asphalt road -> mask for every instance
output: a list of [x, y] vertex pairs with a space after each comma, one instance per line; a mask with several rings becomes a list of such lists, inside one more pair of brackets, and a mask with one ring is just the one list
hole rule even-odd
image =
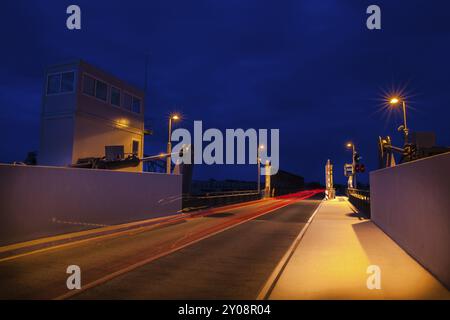
[[[315, 200], [280, 199], [241, 205], [212, 215], [195, 217], [164, 225], [139, 228], [103, 238], [95, 238], [63, 246], [59, 246], [43, 252], [34, 252], [6, 260], [0, 260], [0, 299], [52, 299], [57, 298], [94, 299], [254, 299], [270, 274], [320, 202]], [[82, 288], [88, 289], [71, 297], [75, 291], [68, 291], [66, 285], [67, 274], [65, 269], [70, 265], [78, 265], [81, 269]]]
[[[79, 299], [255, 299], [273, 270], [299, 233], [321, 201], [315, 200], [303, 200], [257, 218], [218, 234], [114, 279], [104, 284], [91, 289], [75, 297]], [[220, 219], [220, 217], [212, 217], [208, 219]]]

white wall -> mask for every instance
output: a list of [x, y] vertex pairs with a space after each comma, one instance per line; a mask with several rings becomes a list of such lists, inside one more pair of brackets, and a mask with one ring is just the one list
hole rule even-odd
[[[103, 157], [105, 154], [105, 146], [110, 145], [124, 145], [124, 152], [130, 154], [132, 153], [132, 141], [135, 140], [139, 141], [139, 152], [137, 156], [142, 159], [143, 155], [143, 133], [135, 130], [129, 130], [125, 127], [119, 127], [114, 124], [99, 120], [86, 114], [81, 113], [76, 115], [75, 122], [75, 131], [73, 141], [73, 150], [71, 163], [76, 163], [78, 159], [88, 157]], [[138, 172], [142, 172], [142, 162], [138, 166], [120, 169], [120, 171]]]
[[[140, 173], [55, 167], [27, 166], [17, 166], [0, 164], [0, 244], [9, 243], [93, 227], [81, 224], [96, 224], [111, 225], [177, 213], [181, 208], [182, 176], [153, 173]], [[54, 221], [74, 222], [75, 224], [63, 223]]]
[[[38, 165], [66, 166], [72, 163], [72, 156], [74, 128], [74, 113], [76, 109], [77, 94], [78, 62], [73, 61], [66, 63], [48, 67], [46, 71], [44, 80], [42, 98], [41, 128], [40, 139], [40, 149], [38, 153]], [[46, 95], [47, 84], [47, 78], [48, 74], [60, 73], [67, 71], [75, 71], [75, 92]]]
[[74, 118], [70, 115], [63, 115], [56, 117], [51, 117], [43, 118], [41, 122], [42, 129], [41, 136], [41, 146], [38, 155], [38, 164], [50, 166], [65, 166], [73, 163], [72, 161], [74, 133]]
[[[77, 60], [72, 62], [54, 66], [48, 68], [46, 74], [56, 73], [66, 71], [75, 71], [75, 88], [74, 92], [47, 95], [45, 84], [42, 102], [41, 147], [38, 153], [38, 164], [48, 166], [66, 166], [76, 163], [79, 158], [92, 157], [105, 157], [105, 145], [124, 145], [124, 153], [132, 153], [132, 140], [139, 140], [139, 150], [138, 157], [143, 157], [144, 129], [144, 102], [145, 96], [144, 92], [107, 73], [82, 61]], [[132, 95], [141, 100], [142, 112], [136, 113], [121, 107], [111, 105], [109, 97], [111, 85], [121, 90], [122, 96], [126, 93]], [[108, 101], [103, 101], [83, 93], [83, 77], [85, 73], [108, 84]], [[142, 163], [140, 166], [120, 169], [120, 171], [142, 172]]]
[[392, 238], [406, 251], [432, 273], [450, 289], [450, 152], [435, 156], [376, 171], [370, 173], [371, 207], [371, 219]]

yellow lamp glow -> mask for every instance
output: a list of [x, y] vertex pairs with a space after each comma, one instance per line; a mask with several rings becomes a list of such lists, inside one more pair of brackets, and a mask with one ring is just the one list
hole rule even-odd
[[396, 97], [395, 97], [390, 100], [390, 104], [394, 105], [398, 103], [400, 100]]

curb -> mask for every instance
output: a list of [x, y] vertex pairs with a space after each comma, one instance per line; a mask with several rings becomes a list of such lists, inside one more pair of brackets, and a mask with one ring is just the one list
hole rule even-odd
[[303, 237], [323, 203], [325, 199], [323, 199], [299, 233], [296, 238], [288, 249], [272, 272], [268, 279], [263, 286], [256, 299], [257, 300], [268, 300], [272, 291], [275, 287], [277, 283], [289, 261], [292, 256], [300, 243]]

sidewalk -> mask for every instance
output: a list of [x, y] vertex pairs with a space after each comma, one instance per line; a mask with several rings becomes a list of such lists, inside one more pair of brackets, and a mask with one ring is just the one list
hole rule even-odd
[[[412, 258], [372, 222], [359, 216], [344, 197], [329, 201], [323, 201], [309, 227], [287, 263], [269, 295], [269, 299], [450, 299], [450, 292], [426, 270]], [[366, 273], [369, 265], [379, 265], [381, 272], [381, 289], [368, 289], [366, 283], [370, 274]]]

